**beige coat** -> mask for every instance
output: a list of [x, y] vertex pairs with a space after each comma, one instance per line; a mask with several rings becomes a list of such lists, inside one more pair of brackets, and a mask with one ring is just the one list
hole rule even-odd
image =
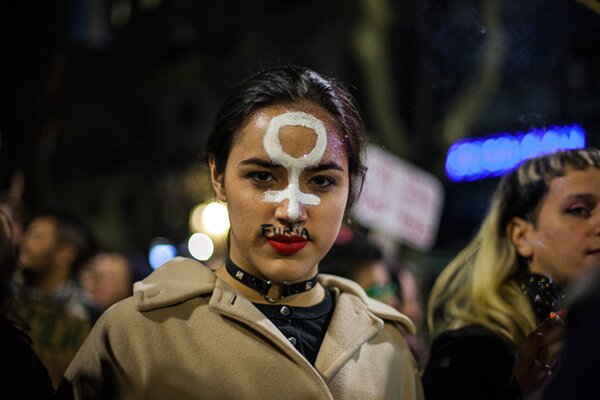
[[283, 334], [249, 301], [235, 292], [209, 269], [190, 259], [176, 258], [158, 269], [144, 281], [136, 283], [133, 296], [111, 307], [100, 319], [67, 371], [66, 378], [74, 386], [76, 398], [192, 399], [311, 399], [423, 399], [420, 378], [410, 351], [398, 325], [409, 331], [415, 330], [410, 321], [392, 308], [368, 298], [355, 282], [323, 274], [319, 281], [325, 286], [333, 288], [336, 296], [334, 313], [323, 341], [314, 367], [291, 345]]

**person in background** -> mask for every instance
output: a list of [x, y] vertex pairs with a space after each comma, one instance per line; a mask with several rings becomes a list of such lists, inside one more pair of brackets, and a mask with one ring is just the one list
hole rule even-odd
[[14, 311], [14, 300], [12, 290], [12, 279], [16, 268], [17, 250], [17, 244], [20, 234], [19, 225], [15, 220], [11, 208], [0, 203], [0, 355], [0, 363], [2, 371], [0, 375], [0, 389], [1, 397], [7, 399], [33, 399], [40, 400], [54, 398], [54, 389], [46, 368], [32, 348], [32, 344], [27, 332], [27, 326]]
[[397, 283], [393, 280], [392, 276], [384, 259], [382, 251], [375, 245], [369, 242], [365, 236], [345, 225], [329, 253], [325, 257], [320, 264], [321, 272], [343, 277], [355, 281], [364, 289], [368, 296], [396, 308], [400, 307], [400, 302], [397, 296]]
[[561, 151], [525, 161], [515, 170], [502, 178], [492, 200], [491, 207], [476, 236], [441, 273], [431, 292], [428, 309], [428, 322], [433, 341], [430, 359], [422, 378], [427, 399], [511, 399], [533, 396], [557, 370], [564, 328], [561, 317], [566, 299], [563, 289], [573, 279], [600, 266], [600, 151], [593, 148], [578, 150]]
[[[416, 280], [395, 281], [394, 274], [385, 259], [383, 253], [377, 245], [370, 243], [366, 237], [344, 224], [333, 247], [320, 264], [320, 271], [350, 279], [358, 283], [365, 291], [368, 296], [391, 306], [410, 318], [417, 327], [421, 318], [419, 304], [414, 304], [418, 295], [418, 287], [408, 286]], [[420, 371], [425, 364], [428, 346], [426, 342], [415, 334], [403, 332]], [[407, 284], [406, 289], [398, 285]]]
[[[423, 318], [423, 311], [421, 289], [421, 282], [414, 272], [415, 270], [412, 263], [406, 260], [402, 260], [395, 263], [392, 269], [398, 283], [397, 296], [399, 300], [398, 310], [402, 313], [410, 318], [417, 328], [417, 332], [421, 334]], [[419, 334], [415, 335], [408, 335], [407, 340], [420, 369], [423, 370], [429, 355], [429, 347], [427, 341]]]
[[78, 270], [96, 251], [96, 241], [87, 226], [77, 219], [64, 213], [52, 210], [48, 210], [37, 214], [28, 225], [23, 237], [18, 260], [19, 269], [15, 281], [17, 308], [19, 314], [31, 329], [30, 333], [35, 349], [48, 370], [55, 386], [59, 383], [70, 362], [87, 336], [100, 311], [95, 308], [76, 281]]
[[416, 326], [420, 326], [423, 319], [423, 309], [421, 295], [421, 286], [422, 284], [415, 274], [413, 265], [406, 261], [399, 261], [394, 269], [396, 278], [398, 283], [398, 289], [397, 294], [400, 303], [399, 310], [410, 318]]
[[333, 245], [347, 211], [360, 191], [365, 169], [361, 155], [367, 140], [363, 124], [351, 94], [339, 82], [304, 67], [284, 66], [263, 71], [233, 87], [217, 114], [206, 148], [211, 181], [218, 199], [227, 203], [230, 223], [228, 260], [215, 271], [191, 259], [176, 258], [164, 264], [134, 287], [134, 296], [111, 307], [100, 318], [67, 371], [60, 389], [61, 396], [73, 393], [76, 398], [195, 399], [422, 399], [421, 381], [399, 325], [412, 332], [414, 328], [410, 320], [391, 307], [368, 298], [354, 281], [319, 274], [319, 263]]
[[148, 266], [142, 262], [134, 255], [127, 255], [117, 252], [104, 252], [98, 254], [88, 261], [81, 270], [79, 274], [79, 281], [86, 292], [101, 311], [104, 311], [117, 302], [130, 296], [133, 294], [133, 283], [146, 277], [150, 271]]

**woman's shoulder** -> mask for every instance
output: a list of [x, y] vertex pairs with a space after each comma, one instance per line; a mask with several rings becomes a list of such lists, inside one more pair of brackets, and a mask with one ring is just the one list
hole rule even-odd
[[509, 345], [501, 336], [489, 329], [481, 325], [475, 324], [471, 324], [457, 329], [444, 331], [436, 337], [432, 345], [432, 346], [450, 346], [461, 345], [464, 343], [471, 343], [471, 346], [491, 346], [506, 349], [510, 349]]
[[174, 312], [175, 308], [185, 308], [189, 300], [197, 299], [203, 296], [212, 294], [215, 286], [216, 276], [212, 270], [194, 260], [183, 258], [176, 258], [164, 264], [143, 280], [134, 284], [133, 296], [120, 301], [113, 305], [102, 314], [95, 326], [106, 328], [117, 325], [122, 326], [128, 326], [144, 322], [152, 313]]
[[[430, 355], [423, 377], [423, 383], [427, 396], [432, 399], [443, 398], [461, 398], [466, 399], [487, 397], [512, 399], [518, 397], [519, 392], [513, 377], [513, 371], [516, 352], [504, 339], [492, 331], [480, 325], [469, 325], [459, 329], [446, 331], [437, 336], [432, 344]], [[492, 396], [491, 392], [496, 393], [498, 397]]]
[[503, 362], [512, 361], [516, 352], [500, 335], [481, 325], [472, 324], [455, 330], [449, 330], [442, 333], [436, 337], [431, 346], [431, 362], [437, 357], [441, 358], [440, 362], [444, 364], [444, 360], [469, 364], [489, 364], [493, 365], [499, 360], [503, 360]]
[[143, 312], [171, 306], [201, 295], [212, 293], [217, 279], [213, 270], [194, 260], [188, 258], [176, 257], [158, 268], [144, 280], [134, 284], [134, 293], [133, 298], [136, 309]]
[[[446, 331], [437, 336], [432, 344], [430, 355], [423, 378], [423, 382], [427, 392], [431, 392], [431, 398], [440, 398], [433, 394], [445, 390], [467, 396], [464, 398], [473, 398], [464, 393], [473, 393], [480, 394], [486, 391], [486, 387], [491, 389], [495, 388], [500, 393], [518, 393], [512, 375], [516, 352], [502, 337], [490, 330], [480, 325], [469, 325], [459, 329]], [[513, 398], [511, 394], [508, 398]]]

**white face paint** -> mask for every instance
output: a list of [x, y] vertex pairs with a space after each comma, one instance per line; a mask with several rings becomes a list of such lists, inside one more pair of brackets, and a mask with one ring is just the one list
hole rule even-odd
[[[300, 192], [299, 177], [303, 169], [318, 164], [324, 155], [327, 143], [327, 134], [323, 122], [311, 115], [303, 112], [287, 112], [271, 119], [263, 140], [263, 145], [270, 158], [275, 162], [279, 163], [288, 170], [288, 186], [283, 190], [270, 190], [265, 192], [262, 197], [263, 201], [278, 203], [286, 199], [288, 200], [288, 214], [291, 219], [297, 219], [299, 215], [299, 204], [316, 205], [320, 204], [320, 198], [316, 195]], [[297, 158], [290, 155], [283, 150], [279, 136], [279, 131], [284, 126], [302, 126], [313, 130], [317, 136], [315, 145], [309, 153]]]

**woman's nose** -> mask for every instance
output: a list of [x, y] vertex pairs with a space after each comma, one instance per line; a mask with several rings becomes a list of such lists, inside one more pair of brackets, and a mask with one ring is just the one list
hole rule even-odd
[[285, 199], [278, 203], [275, 213], [275, 218], [283, 223], [296, 223], [305, 221], [307, 217], [306, 205], [295, 199]]

